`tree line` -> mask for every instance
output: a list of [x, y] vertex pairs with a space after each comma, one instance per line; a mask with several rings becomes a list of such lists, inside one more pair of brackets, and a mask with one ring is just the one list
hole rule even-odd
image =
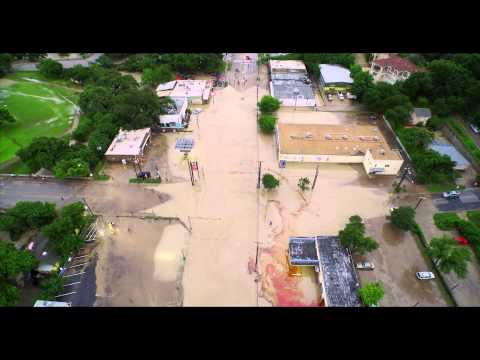
[[[93, 217], [87, 214], [83, 203], [77, 202], [66, 206], [59, 210], [55, 209], [55, 204], [44, 202], [18, 202], [14, 207], [7, 210], [4, 214], [0, 215], [0, 230], [8, 232], [12, 241], [18, 241], [27, 230], [37, 230], [49, 239], [48, 247], [62, 258], [62, 265], [70, 255], [75, 252], [82, 246], [83, 242], [81, 231], [93, 221]], [[20, 292], [15, 283], [16, 277], [20, 274], [29, 272], [37, 267], [38, 262], [30, 251], [16, 249], [12, 242], [0, 239], [0, 306], [13, 306], [20, 300]], [[59, 289], [59, 284], [61, 290], [61, 279], [55, 274], [41, 282], [42, 292], [39, 297], [44, 300], [53, 300]]]
[[[421, 107], [430, 107], [434, 116], [427, 122], [427, 127], [431, 130], [435, 130], [441, 127], [445, 116], [456, 114], [467, 116], [471, 121], [480, 123], [480, 54], [424, 54], [423, 59], [424, 70], [413, 74], [406, 80], [397, 82], [393, 85], [381, 82], [374, 84], [372, 76], [357, 65], [352, 65], [350, 69], [353, 80], [352, 91], [368, 110], [377, 113], [383, 113], [398, 135], [410, 153], [419, 183], [443, 183], [453, 181], [455, 177], [454, 164], [448, 156], [443, 156], [433, 150], [429, 150], [428, 146], [433, 139], [433, 135], [427, 129], [415, 128], [404, 128], [408, 123], [414, 106]], [[417, 138], [419, 141], [410, 141]]]

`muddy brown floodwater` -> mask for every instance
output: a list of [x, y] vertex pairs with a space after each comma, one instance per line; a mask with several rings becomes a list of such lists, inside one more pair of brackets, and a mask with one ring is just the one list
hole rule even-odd
[[115, 224], [115, 230], [113, 234], [107, 228], [103, 230], [105, 234], [101, 247], [96, 271], [97, 283], [97, 301], [96, 306], [182, 306], [182, 288], [181, 281], [186, 253], [186, 247], [189, 235], [187, 230], [180, 224], [163, 220], [144, 220], [136, 218], [117, 218], [113, 219], [105, 218], [106, 222], [114, 220]]

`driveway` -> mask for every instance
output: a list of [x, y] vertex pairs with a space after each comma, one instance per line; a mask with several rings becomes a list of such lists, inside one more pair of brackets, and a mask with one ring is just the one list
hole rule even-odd
[[442, 197], [442, 193], [438, 193], [432, 194], [432, 200], [434, 204], [439, 211], [462, 211], [480, 209], [480, 190], [473, 189], [469, 189], [462, 191], [459, 199], [445, 199]]
[[[92, 63], [96, 61], [103, 53], [94, 53], [89, 57], [85, 59], [79, 60], [63, 60], [57, 61], [62, 64], [64, 68], [71, 68], [77, 65], [81, 65], [87, 67]], [[16, 71], [34, 71], [38, 70], [37, 67], [38, 62], [29, 62], [23, 63], [19, 62], [12, 64], [12, 69]]]

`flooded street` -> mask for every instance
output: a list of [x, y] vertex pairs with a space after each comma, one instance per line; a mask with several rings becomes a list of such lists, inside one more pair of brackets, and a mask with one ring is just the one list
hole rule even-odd
[[[228, 76], [234, 80], [247, 79], [242, 83], [215, 90], [215, 96], [208, 105], [192, 106], [203, 110], [197, 115], [192, 115], [189, 128], [191, 132], [159, 134], [154, 137], [143, 166], [148, 170], [159, 169], [163, 183], [156, 185], [137, 185], [145, 191], [133, 194], [135, 186], [127, 185], [128, 179], [134, 176], [133, 168], [117, 165], [109, 166], [108, 173], [113, 176], [112, 189], [106, 189], [112, 197], [112, 203], [93, 206], [132, 208], [131, 212], [180, 219], [174, 222], [125, 217], [105, 219], [116, 223], [114, 235], [107, 232], [97, 269], [97, 305], [132, 306], [321, 306], [320, 286], [313, 268], [305, 269], [302, 276], [289, 276], [287, 259], [288, 237], [295, 236], [337, 235], [352, 215], [360, 215], [367, 223], [367, 232], [380, 243], [380, 248], [369, 256], [379, 268], [374, 271], [361, 273], [362, 281], [383, 280], [387, 292], [381, 306], [412, 306], [416, 303], [437, 305], [443, 302], [435, 283], [418, 283], [414, 273], [423, 269], [424, 261], [410, 234], [399, 234], [387, 224], [385, 219], [392, 202], [392, 177], [369, 178], [360, 165], [320, 164], [315, 190], [302, 193], [297, 186], [300, 177], [308, 177], [312, 183], [316, 167], [312, 164], [288, 164], [286, 168], [279, 169], [273, 136], [259, 134], [256, 121], [256, 67], [243, 65], [237, 62]], [[280, 121], [348, 123], [357, 119], [352, 113], [301, 111], [281, 110], [277, 113]], [[195, 185], [190, 184], [188, 163], [183, 154], [174, 148], [177, 138], [192, 138], [195, 143], [188, 159], [198, 162], [198, 171], [194, 171]], [[262, 161], [262, 174], [271, 173], [280, 180], [279, 188], [272, 191], [257, 189], [258, 161]], [[267, 75], [266, 67], [262, 67], [258, 98], [266, 94]], [[132, 190], [129, 200], [123, 199]]]

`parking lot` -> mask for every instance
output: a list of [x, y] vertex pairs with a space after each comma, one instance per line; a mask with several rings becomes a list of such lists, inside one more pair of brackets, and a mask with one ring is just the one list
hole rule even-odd
[[439, 211], [460, 211], [473, 210], [480, 209], [480, 190], [469, 189], [461, 192], [459, 198], [455, 199], [447, 199], [443, 198], [441, 193], [435, 194], [432, 195], [433, 202]]
[[421, 271], [430, 271], [427, 267], [416, 241], [409, 232], [403, 232], [392, 227], [384, 216], [366, 220], [366, 228], [367, 234], [373, 237], [379, 244], [379, 248], [366, 256], [354, 256], [355, 262], [366, 260], [373, 262], [375, 266], [374, 271], [359, 271], [361, 282], [381, 281], [385, 289], [385, 296], [380, 305], [385, 306], [403, 306], [407, 307], [420, 306], [446, 306], [446, 302], [440, 290], [439, 280], [417, 280], [415, 273]]

